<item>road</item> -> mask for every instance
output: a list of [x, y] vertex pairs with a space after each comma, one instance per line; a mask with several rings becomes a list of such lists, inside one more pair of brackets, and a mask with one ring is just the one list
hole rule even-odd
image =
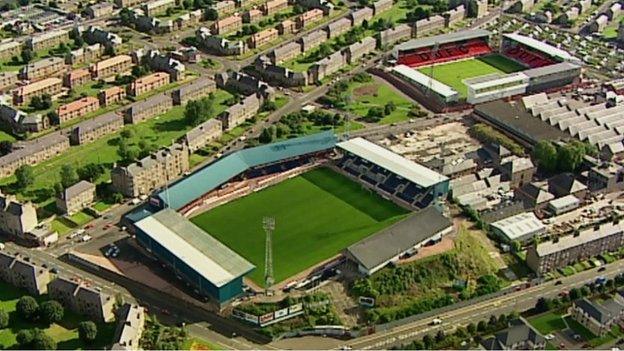
[[[395, 328], [386, 332], [381, 332], [351, 340], [346, 344], [355, 349], [374, 349], [389, 348], [393, 346], [399, 346], [413, 340], [420, 338], [426, 334], [432, 334], [440, 330], [451, 330], [458, 326], [464, 326], [470, 323], [475, 323], [480, 320], [486, 320], [492, 315], [498, 315], [515, 311], [522, 311], [532, 308], [540, 297], [556, 297], [560, 292], [592, 282], [600, 275], [611, 278], [624, 271], [624, 261], [618, 261], [605, 267], [606, 271], [598, 273], [597, 268], [579, 273], [572, 276], [560, 279], [561, 284], [557, 285], [555, 281], [548, 282], [526, 289], [507, 294], [498, 298], [492, 299], [447, 312], [434, 317], [427, 318]], [[443, 323], [435, 326], [431, 325], [433, 318], [441, 318]]]

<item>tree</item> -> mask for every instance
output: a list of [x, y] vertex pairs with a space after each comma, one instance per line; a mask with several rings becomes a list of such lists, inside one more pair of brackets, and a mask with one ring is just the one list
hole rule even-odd
[[8, 154], [12, 152], [13, 150], [13, 145], [10, 141], [6, 140], [2, 141], [0, 141], [0, 156], [3, 156]]
[[95, 323], [91, 321], [84, 321], [79, 324], [78, 328], [79, 336], [82, 341], [86, 343], [90, 343], [96, 339], [98, 331]]
[[446, 336], [443, 330], [440, 329], [436, 334], [435, 339], [437, 343], [438, 343], [442, 342], [445, 338]]
[[125, 138], [126, 139], [132, 138], [133, 134], [133, 131], [129, 129], [125, 129], [120, 132], [121, 137]]
[[33, 60], [35, 56], [35, 55], [32, 50], [25, 48], [27, 49], [22, 50], [21, 55], [22, 62], [26, 64]]
[[55, 124], [60, 124], [60, 122], [58, 114], [56, 111], [49, 111], [46, 115], [50, 122], [50, 123]]
[[477, 329], [475, 324], [471, 322], [471, 323], [468, 324], [467, 329], [468, 333], [470, 334], [474, 334], [476, 332], [476, 328]]
[[396, 110], [396, 104], [395, 106], [394, 102], [391, 101], [387, 103], [386, 103], [384, 107], [384, 113], [385, 115], [389, 115], [390, 114]]
[[537, 301], [535, 306], [535, 310], [538, 312], [546, 312], [550, 310], [552, 306], [552, 303], [550, 299], [542, 297], [540, 297]]
[[18, 301], [16, 305], [16, 311], [23, 319], [28, 320], [34, 320], [37, 316], [39, 306], [37, 302], [33, 297], [29, 296], [22, 296]]
[[32, 333], [33, 337], [31, 344], [32, 349], [37, 350], [56, 350], [57, 345], [53, 338], [48, 335], [43, 331], [39, 329], [34, 329]]
[[92, 182], [96, 181], [98, 178], [104, 174], [105, 170], [104, 166], [100, 164], [90, 163], [77, 170], [78, 175], [80, 179], [85, 180]]
[[22, 329], [17, 333], [16, 338], [17, 342], [21, 349], [28, 349], [31, 347], [29, 347], [33, 340], [33, 334], [31, 330], [27, 329]]
[[60, 173], [61, 183], [65, 189], [75, 184], [79, 181], [79, 178], [77, 173], [73, 167], [69, 164], [64, 164], [61, 168]]
[[271, 143], [274, 139], [275, 138], [276, 130], [274, 126], [271, 126], [267, 128], [264, 128], [259, 137], [259, 142], [265, 144]]
[[64, 314], [64, 310], [62, 305], [58, 302], [53, 300], [43, 302], [40, 306], [39, 311], [39, 315], [41, 319], [50, 324], [60, 322], [63, 318]]
[[0, 329], [3, 329], [7, 327], [9, 323], [9, 316], [7, 312], [1, 309], [0, 310]]
[[17, 180], [17, 187], [22, 190], [33, 184], [34, 180], [34, 173], [32, 167], [29, 165], [22, 165], [15, 171], [15, 175]]
[[196, 126], [209, 119], [214, 113], [214, 96], [211, 94], [210, 96], [206, 97], [196, 100], [192, 100], [188, 102], [185, 108], [184, 115], [185, 120], [191, 125]]
[[120, 203], [123, 202], [124, 198], [122, 194], [118, 192], [116, 192], [111, 195], [111, 199], [116, 203]]
[[422, 19], [428, 18], [431, 14], [431, 10], [429, 8], [417, 7], [415, 10], [408, 12], [406, 16], [407, 22], [413, 23], [418, 21]]
[[556, 170], [557, 164], [557, 150], [551, 142], [547, 140], [541, 140], [535, 147], [533, 153], [533, 157], [537, 160], [538, 166], [542, 167], [545, 171], [552, 172]]

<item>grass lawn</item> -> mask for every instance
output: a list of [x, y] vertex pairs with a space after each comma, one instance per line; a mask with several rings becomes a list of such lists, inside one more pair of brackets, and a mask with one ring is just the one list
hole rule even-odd
[[[58, 345], [58, 349], [72, 350], [81, 349], [100, 349], [110, 344], [112, 340], [115, 329], [115, 323], [102, 324], [98, 325], [98, 336], [94, 343], [86, 347], [79, 338], [77, 328], [78, 324], [86, 318], [71, 312], [66, 309], [64, 319], [58, 324], [47, 325], [39, 322], [35, 323], [22, 320], [15, 314], [16, 304], [20, 297], [27, 293], [3, 282], [0, 282], [0, 308], [8, 313], [10, 318], [9, 327], [4, 329], [0, 329], [0, 349], [17, 348], [16, 341], [16, 336], [19, 331], [23, 329], [27, 329], [36, 327], [42, 329], [56, 341]], [[42, 296], [40, 297], [34, 297], [40, 302], [46, 301], [47, 297]]]
[[391, 124], [409, 119], [408, 113], [413, 105], [410, 101], [392, 88], [385, 84], [381, 84], [376, 81], [365, 83], [351, 83], [350, 90], [353, 101], [348, 107], [348, 110], [354, 114], [362, 117], [366, 116], [370, 108], [375, 107], [384, 107], [388, 102], [393, 102], [396, 107], [395, 111], [381, 119], [380, 124]]
[[111, 203], [106, 202], [102, 201], [97, 201], [92, 207], [99, 212], [103, 212], [109, 209], [113, 204]]
[[51, 223], [51, 228], [58, 233], [60, 237], [67, 235], [70, 232], [77, 227], [76, 224], [69, 220], [65, 218], [61, 217], [56, 217]]
[[[459, 92], [460, 96], [465, 97], [467, 93], [467, 87], [464, 85], [463, 80], [470, 78], [491, 74], [498, 73], [502, 74], [516, 72], [527, 68], [516, 62], [497, 54], [493, 54], [487, 56], [465, 60], [441, 64], [434, 65], [433, 74], [433, 78], [451, 87]], [[424, 67], [419, 69], [420, 72], [431, 77], [431, 67]]]
[[0, 131], [0, 141], [8, 141], [13, 142], [16, 140], [15, 137], [8, 133], [3, 131]]
[[95, 218], [83, 211], [80, 211], [75, 214], [70, 216], [70, 219], [79, 226], [81, 226], [89, 222]]
[[[117, 150], [119, 132], [104, 137], [92, 143], [72, 147], [57, 157], [32, 167], [35, 175], [34, 184], [18, 195], [22, 199], [28, 199], [40, 205], [49, 204], [53, 198], [53, 185], [60, 181], [59, 171], [64, 164], [70, 164], [76, 168], [81, 167], [89, 163], [105, 164], [107, 171], [97, 182], [109, 181], [112, 164], [120, 160]], [[183, 115], [184, 107], [176, 106], [166, 113], [136, 125], [128, 125], [123, 128], [133, 131], [130, 141], [131, 145], [136, 146], [142, 140], [160, 147], [170, 145], [172, 141], [180, 137], [192, 128], [184, 119]], [[216, 101], [215, 106], [215, 116], [227, 107], [222, 103], [232, 95], [222, 90], [218, 90], [215, 94]], [[9, 185], [15, 181], [13, 176], [1, 180], [0, 185]]]
[[624, 21], [624, 15], [620, 15], [608, 24], [604, 31], [602, 33], [603, 38], [608, 39], [613, 39], [617, 38], [618, 32], [618, 28], [619, 24], [623, 19]]
[[201, 339], [197, 338], [188, 338], [182, 346], [182, 349], [194, 351], [207, 350], [224, 350], [223, 347], [215, 343]]
[[561, 314], [554, 312], [549, 312], [544, 314], [530, 318], [528, 320], [531, 325], [537, 329], [540, 333], [544, 334], [549, 334], [554, 332], [554, 331], [566, 329], [566, 325], [563, 319]]
[[574, 269], [570, 266], [569, 266], [559, 269], [562, 275], [567, 276], [565, 277], [570, 276], [576, 273]]
[[276, 227], [273, 236], [274, 269], [275, 281], [280, 282], [297, 273], [337, 254], [342, 249], [384, 228], [402, 218], [407, 212], [393, 203], [371, 193], [347, 178], [328, 169], [323, 168], [309, 172], [216, 208], [192, 218], [191, 221], [202, 228], [255, 265], [256, 269], [248, 277], [263, 286], [265, 236], [262, 229], [262, 219], [266, 216], [275, 217]]

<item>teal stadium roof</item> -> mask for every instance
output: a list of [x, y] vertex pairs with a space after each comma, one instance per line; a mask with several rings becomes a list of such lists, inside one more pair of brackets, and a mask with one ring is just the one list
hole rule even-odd
[[208, 193], [237, 175], [253, 167], [307, 154], [329, 149], [336, 145], [337, 139], [332, 130], [320, 133], [238, 151], [224, 157], [208, 165], [168, 187], [168, 194], [163, 190], [156, 195], [163, 207], [167, 207], [178, 210], [204, 194]]

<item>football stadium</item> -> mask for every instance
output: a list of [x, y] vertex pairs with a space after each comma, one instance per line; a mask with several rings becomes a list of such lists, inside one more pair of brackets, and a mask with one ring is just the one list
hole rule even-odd
[[529, 37], [516, 34], [503, 34], [500, 48], [493, 48], [490, 44], [491, 33], [486, 30], [476, 29], [411, 40], [396, 46], [392, 52], [397, 64], [390, 73], [409, 84], [412, 91], [423, 104], [435, 111], [440, 112], [461, 108], [466, 108], [479, 103], [537, 92], [554, 90], [578, 83], [581, 72], [580, 61], [565, 51]]
[[[447, 232], [452, 225], [434, 206], [438, 199], [445, 197], [449, 189], [448, 178], [362, 138], [339, 141], [331, 131], [236, 151], [217, 160], [152, 195], [147, 206], [127, 215], [137, 242], [149, 256], [160, 261], [198, 292], [223, 306], [242, 293], [244, 284], [258, 291], [265, 288], [267, 233], [267, 218], [271, 219], [270, 240], [273, 282], [280, 287], [295, 281], [305, 282], [338, 263], [351, 262], [354, 268], [362, 274], [369, 274]], [[379, 250], [379, 239], [387, 243], [385, 250]]]

